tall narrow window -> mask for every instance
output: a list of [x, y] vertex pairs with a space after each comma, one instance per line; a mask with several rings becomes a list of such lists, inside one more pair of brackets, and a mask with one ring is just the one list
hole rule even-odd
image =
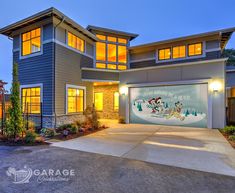
[[101, 92], [97, 93], [99, 92], [95, 93], [94, 94], [94, 101], [95, 109], [98, 111], [102, 111], [103, 109], [103, 93], [99, 93]]
[[167, 49], [160, 49], [158, 52], [158, 60], [166, 60], [171, 58], [171, 49], [169, 48], [165, 48]]
[[106, 59], [106, 44], [105, 43], [97, 42], [96, 45], [96, 60], [105, 61]]
[[40, 52], [41, 48], [41, 28], [38, 28], [36, 29], [22, 34], [22, 56], [24, 56], [32, 54], [38, 52]]
[[69, 46], [78, 50], [82, 52], [84, 52], [85, 43], [84, 40], [83, 40], [80, 38], [69, 32], [68, 33], [68, 46]]
[[116, 45], [114, 44], [108, 44], [108, 62], [116, 62]]
[[41, 103], [40, 105], [41, 99], [41, 88], [39, 87], [34, 87], [30, 88], [22, 88], [21, 91], [21, 99], [22, 109], [23, 113], [35, 114], [39, 114], [41, 111]]
[[202, 53], [202, 43], [198, 43], [194, 44], [189, 44], [188, 47], [188, 55], [191, 56], [201, 55]]
[[186, 46], [175, 46], [177, 47], [173, 47], [173, 55], [172, 53], [173, 59], [179, 58], [183, 58], [186, 57]]
[[126, 65], [127, 61], [127, 51], [126, 46], [118, 46], [118, 62], [121, 63], [125, 63]]
[[117, 111], [119, 110], [119, 92], [115, 92], [114, 95], [114, 110]]
[[84, 110], [84, 90], [82, 89], [72, 88], [68, 88], [67, 91], [67, 112], [70, 113], [76, 113], [83, 112]]

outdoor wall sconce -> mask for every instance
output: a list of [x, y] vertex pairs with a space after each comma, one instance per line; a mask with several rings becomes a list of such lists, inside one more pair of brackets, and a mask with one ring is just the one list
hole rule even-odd
[[120, 94], [124, 96], [128, 94], [128, 87], [124, 86], [121, 87], [119, 93], [120, 91]]
[[220, 91], [222, 87], [221, 83], [219, 81], [215, 81], [211, 83], [211, 88], [214, 93], [216, 93]]

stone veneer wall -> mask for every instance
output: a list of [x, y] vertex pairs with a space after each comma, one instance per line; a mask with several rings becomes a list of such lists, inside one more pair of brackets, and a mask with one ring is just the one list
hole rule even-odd
[[104, 119], [118, 119], [119, 117], [119, 112], [114, 110], [114, 93], [119, 91], [119, 85], [117, 84], [114, 85], [104, 85], [94, 86], [94, 93], [97, 92], [102, 92], [103, 94], [103, 111], [99, 112], [98, 113], [99, 118]]

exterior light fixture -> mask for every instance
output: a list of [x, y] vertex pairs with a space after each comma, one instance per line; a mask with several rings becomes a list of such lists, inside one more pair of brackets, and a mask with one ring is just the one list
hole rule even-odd
[[215, 81], [213, 82], [212, 82], [210, 86], [211, 86], [212, 91], [215, 92], [215, 93], [220, 91], [222, 87], [221, 83], [219, 81]]
[[125, 96], [126, 95], [128, 94], [128, 87], [124, 86], [122, 86], [119, 91], [121, 95]]

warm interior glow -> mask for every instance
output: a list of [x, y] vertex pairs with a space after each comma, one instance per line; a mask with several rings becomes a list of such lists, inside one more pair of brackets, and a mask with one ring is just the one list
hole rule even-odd
[[37, 114], [41, 112], [40, 108], [41, 96], [40, 87], [36, 87], [32, 88], [23, 88], [21, 91], [21, 100], [23, 113]]
[[169, 48], [165, 48], [167, 49], [160, 49], [158, 52], [158, 59], [161, 60], [166, 60], [171, 58], [171, 49]]
[[68, 113], [72, 113], [83, 112], [84, 108], [84, 90], [75, 88], [68, 88], [67, 93], [67, 103], [68, 103], [67, 107], [67, 111]]
[[116, 70], [116, 64], [108, 64], [107, 67], [108, 69], [112, 69]]
[[118, 62], [121, 63], [127, 63], [127, 51], [126, 46], [120, 46], [119, 44], [118, 49]]
[[116, 62], [116, 45], [114, 44], [108, 44], [108, 54], [107, 58], [109, 62]]
[[173, 47], [173, 54], [172, 55], [174, 59], [178, 58], [182, 58], [186, 57], [186, 46], [175, 46], [177, 47]]
[[202, 43], [195, 43], [197, 44], [192, 44], [188, 45], [188, 54], [189, 56], [200, 55], [202, 54]]
[[119, 110], [119, 94], [120, 93], [116, 92], [114, 94], [114, 110], [117, 110], [115, 111]]
[[106, 36], [98, 34], [95, 36], [101, 40], [105, 40], [104, 41], [106, 40]]
[[106, 64], [104, 63], [96, 63], [96, 68], [106, 68]]
[[128, 93], [128, 87], [124, 86], [122, 86], [119, 91], [120, 91], [120, 94], [123, 95], [127, 95]]
[[118, 70], [126, 70], [127, 68], [127, 66], [125, 65], [118, 65]]
[[108, 35], [107, 40], [111, 42], [116, 42], [118, 40], [116, 39], [118, 38], [109, 36]]
[[103, 93], [94, 93], [94, 104], [97, 111], [102, 111], [103, 109]]
[[106, 59], [106, 44], [105, 43], [97, 42], [96, 45], [96, 60], [98, 60], [105, 61]]
[[69, 32], [68, 33], [68, 46], [69, 46], [78, 50], [82, 52], [84, 52], [84, 40], [83, 40], [80, 38]]
[[118, 38], [118, 43], [127, 44], [127, 40], [122, 38]]
[[41, 28], [37, 28], [37, 29], [22, 34], [22, 54], [23, 56], [38, 52], [41, 50]]

